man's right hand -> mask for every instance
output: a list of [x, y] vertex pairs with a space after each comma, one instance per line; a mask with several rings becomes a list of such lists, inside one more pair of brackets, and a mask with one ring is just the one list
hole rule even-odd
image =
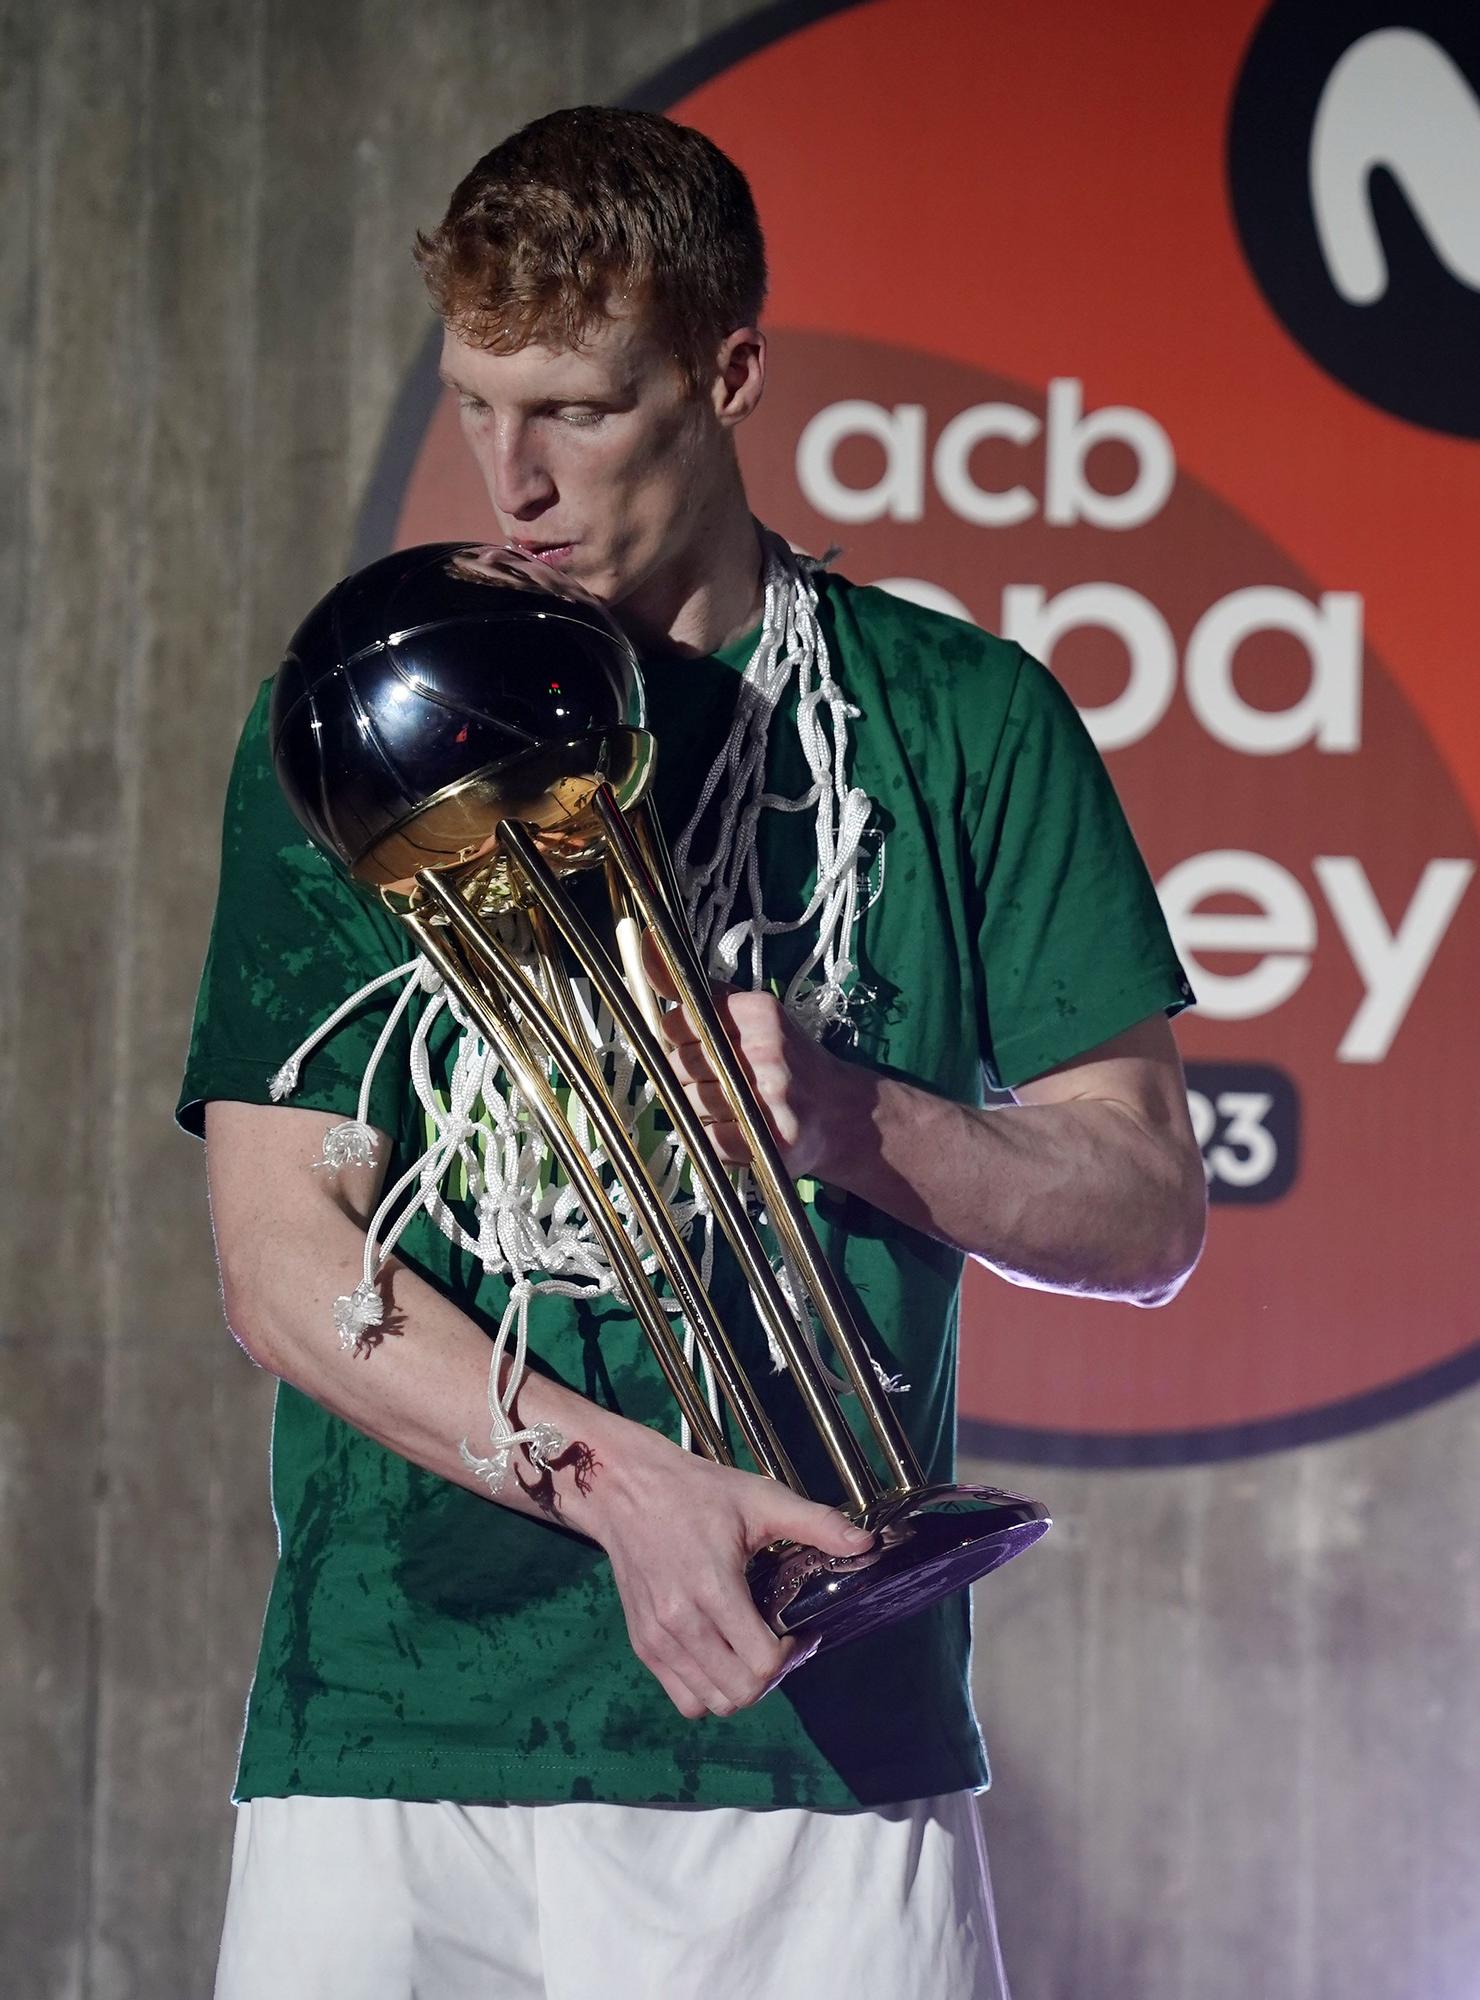
[[589, 1496], [581, 1510], [567, 1509], [567, 1520], [607, 1549], [634, 1650], [684, 1716], [727, 1715], [756, 1702], [783, 1676], [797, 1651], [797, 1641], [778, 1639], [760, 1617], [745, 1581], [746, 1564], [755, 1552], [778, 1539], [790, 1539], [839, 1556], [857, 1556], [874, 1540], [836, 1509], [802, 1498], [775, 1480], [699, 1459], [658, 1434], [638, 1428], [617, 1464], [603, 1463], [594, 1474]]

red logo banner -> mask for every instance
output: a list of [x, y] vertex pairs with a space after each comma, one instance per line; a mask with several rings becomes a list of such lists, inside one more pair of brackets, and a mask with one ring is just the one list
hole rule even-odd
[[[710, 133], [751, 175], [771, 246], [773, 376], [743, 450], [756, 511], [805, 547], [844, 546], [839, 567], [1009, 634], [1051, 664], [1087, 717], [1137, 831], [1201, 1004], [1178, 1028], [1215, 1207], [1204, 1266], [1172, 1307], [1147, 1313], [1019, 1290], [973, 1271], [963, 1308], [962, 1426], [969, 1442], [1017, 1457], [1152, 1463], [1254, 1450], [1371, 1422], [1458, 1387], [1480, 1371], [1473, 1304], [1480, 903], [1473, 888], [1480, 796], [1480, 692], [1470, 596], [1480, 471], [1471, 379], [1449, 393], [1442, 372], [1480, 300], [1480, 170], [1480, 53], [1416, 7], [1407, 26], [1315, 4], [985, 9], [968, 0], [873, 0], [739, 53], [666, 107]], [[487, 509], [448, 408], [435, 405], [416, 449], [388, 452], [377, 505], [398, 543], [481, 532]], [[1414, 82], [1400, 114], [1361, 81], [1395, 62]]]

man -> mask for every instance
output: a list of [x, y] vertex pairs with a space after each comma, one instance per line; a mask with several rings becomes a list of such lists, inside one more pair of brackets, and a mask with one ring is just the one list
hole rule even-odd
[[[219, 904], [180, 1115], [204, 1135], [227, 1319], [247, 1352], [280, 1377], [273, 1486], [282, 1546], [237, 1781], [241, 1807], [219, 1994], [475, 1993], [800, 1994], [827, 1977], [854, 1994], [994, 1995], [1002, 1988], [971, 1795], [987, 1778], [968, 1695], [965, 1597], [797, 1669], [753, 1609], [741, 1574], [751, 1551], [784, 1535], [845, 1555], [867, 1543], [838, 1511], [680, 1449], [667, 1393], [622, 1300], [556, 1237], [548, 1193], [512, 1169], [522, 1128], [490, 1084], [447, 1197], [477, 1199], [479, 1255], [416, 1215], [371, 1289], [377, 1338], [353, 1361], [332, 1337], [365, 1266], [367, 1224], [453, 1099], [460, 1041], [445, 1013], [419, 1031], [427, 1063], [413, 1092], [406, 1020], [361, 1088], [386, 1013], [371, 998], [313, 1043], [322, 1017], [407, 955], [393, 922], [306, 845], [275, 790], [259, 698], [232, 777]], [[956, 1286], [967, 1253], [1017, 1282], [1152, 1305], [1174, 1294], [1200, 1250], [1204, 1183], [1167, 1016], [1191, 998], [1103, 769], [1064, 696], [1018, 649], [801, 564], [751, 520], [733, 446], [765, 383], [763, 244], [744, 178], [702, 136], [646, 115], [584, 109], [538, 121], [479, 162], [418, 254], [445, 331], [443, 363], [503, 541], [602, 597], [641, 651], [659, 759], [655, 790], [712, 967], [735, 977], [725, 1007], [794, 1175], [812, 1181], [822, 1246], [862, 1306], [881, 1374], [932, 1478], [951, 1472]], [[666, 1023], [690, 1095], [728, 1158], [737, 1141], [682, 1013]], [[491, 1393], [524, 1438], [557, 1434], [570, 1450], [479, 1459]], [[723, 1256], [713, 1286], [762, 1381], [766, 1348]], [[489, 1335], [518, 1321], [535, 1363], [519, 1382], [490, 1364]], [[776, 1410], [811, 1491], [834, 1490], [780, 1395]], [[374, 1131], [373, 1156], [332, 1145], [347, 1118]], [[490, 1235], [495, 1183], [503, 1222], [523, 1188], [520, 1228]], [[1017, 1108], [981, 1109], [982, 1066]]]

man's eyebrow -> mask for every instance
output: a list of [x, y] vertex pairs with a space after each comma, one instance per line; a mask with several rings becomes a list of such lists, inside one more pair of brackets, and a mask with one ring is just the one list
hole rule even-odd
[[[530, 400], [528, 407], [548, 408], [568, 404], [604, 404], [612, 402], [627, 403], [635, 396], [635, 385], [630, 375], [624, 374], [608, 385], [569, 385]], [[481, 400], [480, 391], [447, 371], [445, 367], [438, 367], [438, 380], [445, 387], [457, 393]]]

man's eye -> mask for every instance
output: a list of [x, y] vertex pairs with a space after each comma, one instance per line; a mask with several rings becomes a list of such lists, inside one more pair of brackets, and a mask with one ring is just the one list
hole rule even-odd
[[605, 410], [588, 406], [566, 406], [557, 413], [563, 422], [579, 427], [591, 427], [600, 423], [607, 414]]
[[472, 414], [480, 414], [486, 412], [488, 405], [480, 399], [464, 393], [459, 396], [458, 402], [461, 411]]

